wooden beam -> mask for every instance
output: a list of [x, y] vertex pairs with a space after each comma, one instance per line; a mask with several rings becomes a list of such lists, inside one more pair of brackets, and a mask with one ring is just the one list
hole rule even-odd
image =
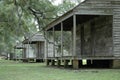
[[53, 26], [53, 56], [55, 59], [55, 30]]
[[16, 49], [14, 47], [14, 59], [16, 54]]
[[73, 18], [73, 57], [77, 56], [76, 55], [76, 15], [74, 13]]
[[[48, 58], [48, 41], [46, 39], [46, 58]], [[46, 30], [45, 34], [46, 32], [46, 37], [48, 37], [48, 33], [47, 35], [48, 32]]]
[[61, 57], [63, 57], [63, 23], [61, 21]]
[[22, 44], [23, 49], [22, 50], [22, 58], [23, 58], [25, 46]]
[[36, 55], [36, 59], [39, 58], [39, 42], [37, 42], [36, 45], [37, 51]]
[[63, 21], [71, 17], [72, 15], [73, 17], [73, 11], [70, 11], [68, 12], [54, 21], [46, 26], [45, 30], [48, 30], [54, 26], [57, 25]]
[[61, 64], [61, 60], [57, 60], [57, 65], [59, 68]]
[[30, 47], [29, 42], [29, 38], [28, 40], [28, 46], [27, 44], [28, 48], [28, 55], [27, 53], [29, 59], [29, 45]]

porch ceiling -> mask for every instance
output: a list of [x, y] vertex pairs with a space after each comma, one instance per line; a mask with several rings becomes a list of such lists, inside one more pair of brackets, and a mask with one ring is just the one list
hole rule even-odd
[[[76, 15], [76, 25], [81, 24], [92, 19], [96, 17], [99, 17], [99, 15]], [[66, 31], [71, 31], [71, 30], [73, 26], [73, 16], [72, 16], [67, 19], [63, 21], [59, 21], [63, 23], [63, 30]], [[49, 29], [47, 30], [51, 31], [53, 27], [54, 27], [55, 31], [60, 31], [61, 29], [61, 23], [58, 23], [58, 24], [52, 27]]]

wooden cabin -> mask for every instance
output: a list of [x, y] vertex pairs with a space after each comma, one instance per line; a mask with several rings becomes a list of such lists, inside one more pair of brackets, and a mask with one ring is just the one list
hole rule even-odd
[[[22, 43], [18, 43], [15, 47], [14, 45], [14, 55], [13, 53], [14, 60], [23, 60], [24, 58], [24, 53], [26, 49], [23, 45]], [[20, 52], [21, 53], [17, 54], [18, 50]]]
[[[68, 65], [69, 64], [69, 60], [72, 60], [72, 64], [73, 68], [78, 68], [82, 66], [82, 61], [83, 59], [87, 60], [87, 65], [94, 66], [99, 66], [104, 67], [106, 66], [115, 68], [120, 67], [120, 0], [85, 0], [85, 1], [81, 3], [77, 6], [49, 24], [46, 27], [46, 34], [49, 38], [49, 36], [54, 36], [52, 37], [53, 41], [53, 55], [51, 56], [49, 56], [49, 52], [47, 48], [47, 65], [49, 65], [50, 61], [51, 61], [53, 65], [56, 59], [58, 60], [58, 64], [56, 65], [60, 65], [60, 61], [61, 59], [64, 60], [64, 65]], [[55, 56], [59, 53], [57, 52], [55, 52], [56, 47], [60, 47], [59, 56]], [[56, 38], [58, 34], [60, 34], [59, 39], [58, 37], [56, 41]], [[67, 41], [65, 41], [65, 36], [67, 39]], [[50, 43], [47, 43], [47, 45], [48, 47]]]
[[26, 48], [26, 50], [24, 54], [24, 59], [30, 61], [28, 60], [33, 60], [34, 61], [35, 60], [37, 62], [43, 62], [45, 55], [44, 56], [45, 50], [45, 40], [43, 35], [39, 34], [36, 34], [32, 36], [31, 37], [24, 40], [23, 43]]
[[9, 53], [9, 60], [13, 60], [13, 59], [14, 55], [13, 57], [14, 53]]

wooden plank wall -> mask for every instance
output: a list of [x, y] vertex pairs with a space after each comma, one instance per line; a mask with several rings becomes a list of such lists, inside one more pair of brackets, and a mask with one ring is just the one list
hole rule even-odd
[[78, 13], [76, 14], [87, 14], [91, 15], [89, 14], [94, 15], [94, 14], [99, 15], [113, 15], [113, 29], [112, 31], [113, 35], [113, 39], [112, 37], [113, 41], [113, 49], [112, 51], [110, 50], [113, 55], [116, 56], [120, 56], [120, 0], [87, 0], [81, 4], [77, 7], [76, 8], [74, 11]]
[[26, 48], [24, 48], [23, 51], [23, 56], [22, 57], [23, 59], [26, 58]]
[[94, 38], [94, 43], [95, 41], [94, 46], [95, 50], [94, 48], [94, 54], [92, 55], [97, 56], [113, 56], [112, 49], [112, 16], [101, 16], [100, 20], [98, 17], [98, 20], [95, 20], [95, 25], [94, 25], [95, 27], [95, 31], [94, 36], [95, 34]]
[[39, 43], [42, 45], [40, 45], [41, 53], [41, 58], [44, 59], [44, 52], [45, 54], [44, 49], [44, 42]]
[[40, 45], [39, 47], [40, 43], [41, 42], [37, 42], [36, 45], [36, 51], [37, 49], [36, 54], [36, 58], [39, 59], [40, 57], [40, 47], [39, 49]]
[[53, 52], [53, 40], [50, 41], [51, 43], [48, 42], [48, 58], [51, 57], [49, 58], [53, 58], [54, 53]]
[[[78, 6], [73, 10], [76, 14], [83, 15], [109, 15], [110, 17], [107, 16], [105, 17], [102, 16], [103, 19], [99, 19], [93, 22], [95, 23], [92, 24], [88, 22], [84, 23], [84, 25], [79, 24], [77, 28], [77, 40], [76, 38], [77, 46], [77, 53], [76, 51], [77, 56], [81, 56], [81, 54], [87, 55], [90, 56], [90, 55], [95, 56], [120, 56], [120, 1], [118, 0], [87, 0]], [[49, 44], [48, 47], [51, 47], [47, 49], [49, 49], [48, 52], [49, 52], [48, 57], [53, 57], [53, 48], [50, 46], [54, 46], [51, 44]], [[95, 33], [94, 30], [89, 28], [93, 25], [95, 28]], [[85, 30], [81, 33], [81, 29], [83, 29]], [[84, 40], [80, 40], [81, 38], [85, 38]], [[95, 46], [90, 46], [92, 45], [92, 42], [94, 45]], [[93, 31], [95, 34], [95, 35], [92, 33]], [[81, 34], [84, 35], [80, 37]], [[92, 48], [89, 47], [94, 47], [94, 49]], [[112, 22], [113, 23], [113, 27], [112, 24]], [[84, 48], [81, 47], [85, 46], [84, 47]], [[80, 27], [83, 26], [82, 28]], [[82, 43], [83, 45], [80, 44]], [[94, 42], [95, 40], [95, 44]], [[112, 21], [113, 19], [113, 22]], [[94, 36], [91, 36], [92, 35]], [[93, 42], [92, 41], [93, 39]]]
[[92, 14], [99, 15], [111, 15], [113, 13], [112, 10], [112, 5], [110, 1], [108, 0], [87, 0], [81, 4], [77, 7], [76, 8], [74, 11], [76, 11], [80, 14], [91, 14], [94, 15]]
[[[77, 44], [77, 56], [79, 56], [79, 58], [82, 54], [82, 58], [84, 55], [85, 57], [90, 56], [100, 56], [104, 57], [109, 56], [113, 56], [112, 51], [112, 16], [101, 16], [99, 17], [94, 19], [90, 19], [92, 20], [86, 22], [80, 26], [80, 23], [78, 27], [77, 25], [77, 40], [76, 38], [77, 42], [76, 40]], [[84, 28], [83, 29], [80, 27], [84, 26]]]
[[114, 56], [118, 57], [116, 56], [120, 56], [120, 1], [117, 2], [112, 2], [113, 4], [113, 9], [114, 7], [113, 12], [114, 12], [113, 19], [113, 46], [114, 50], [113, 48]]
[[36, 58], [39, 59], [44, 59], [45, 51], [44, 50], [45, 46], [44, 48], [44, 42], [37, 42], [36, 47], [37, 45], [36, 52], [37, 50], [36, 54]]

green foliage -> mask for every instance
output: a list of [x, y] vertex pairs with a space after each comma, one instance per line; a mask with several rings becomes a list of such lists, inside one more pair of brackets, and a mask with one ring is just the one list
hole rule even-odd
[[[23, 40], [23, 36], [30, 34], [36, 33], [37, 30], [43, 30], [44, 27], [49, 23], [62, 14], [63, 14], [74, 6], [74, 4], [69, 1], [71, 0], [63, 0], [63, 3], [57, 6], [53, 5], [49, 0], [0, 0], [0, 37], [1, 35], [0, 41], [1, 39], [0, 47], [0, 51], [13, 52], [13, 47], [16, 43], [16, 41], [21, 41]], [[37, 26], [38, 28], [35, 27]]]
[[65, 13], [69, 10], [73, 8], [75, 5], [75, 3], [72, 3], [71, 0], [63, 0], [62, 4], [59, 4], [57, 9], [58, 13], [57, 11], [58, 15], [61, 15]]

